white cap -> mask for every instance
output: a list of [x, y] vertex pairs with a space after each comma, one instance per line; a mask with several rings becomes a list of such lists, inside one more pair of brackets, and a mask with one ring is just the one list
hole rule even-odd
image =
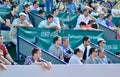
[[98, 38], [97, 42], [102, 41], [105, 43], [106, 41], [102, 38]]
[[24, 13], [22, 11], [19, 15], [19, 16], [23, 15], [24, 16], [28, 16]]

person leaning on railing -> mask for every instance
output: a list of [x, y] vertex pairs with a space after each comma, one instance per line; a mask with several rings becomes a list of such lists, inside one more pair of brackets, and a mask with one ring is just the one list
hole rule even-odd
[[32, 56], [28, 56], [25, 60], [25, 65], [40, 65], [45, 69], [50, 70], [51, 68], [51, 62], [48, 62], [41, 58], [42, 54], [42, 53], [41, 49], [37, 48], [33, 48], [32, 51]]

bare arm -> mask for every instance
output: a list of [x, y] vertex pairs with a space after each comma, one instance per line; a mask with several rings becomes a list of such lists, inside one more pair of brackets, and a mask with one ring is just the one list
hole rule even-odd
[[2, 60], [5, 65], [10, 65], [11, 64], [7, 59], [0, 55], [0, 59]]

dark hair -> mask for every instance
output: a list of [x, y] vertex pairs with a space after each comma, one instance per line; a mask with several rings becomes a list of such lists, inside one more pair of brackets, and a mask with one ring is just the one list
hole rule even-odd
[[96, 29], [100, 28], [99, 27], [97, 23], [93, 23], [91, 26], [92, 28]]
[[83, 13], [87, 11], [89, 9], [85, 9], [84, 8]]
[[19, 6], [16, 4], [15, 4], [11, 6], [11, 11], [15, 8]]
[[120, 51], [119, 51], [114, 54], [119, 55], [120, 55]]
[[33, 7], [35, 3], [36, 4], [38, 1], [37, 0], [33, 2]]
[[25, 5], [24, 5], [23, 9], [24, 7], [24, 9], [28, 7], [31, 7], [29, 6], [31, 5], [27, 4]]
[[1, 1], [6, 2], [8, 0], [3, 0]]
[[35, 56], [33, 55], [39, 51], [41, 50], [38, 48], [33, 48], [32, 51], [32, 56]]
[[90, 48], [89, 53], [89, 57], [93, 52], [97, 52], [95, 51], [96, 47], [91, 47], [93, 48]]
[[106, 18], [110, 17], [111, 16], [113, 15], [109, 13], [110, 14], [107, 14]]
[[88, 41], [86, 40], [91, 39], [89, 37], [85, 36], [84, 36], [82, 40], [82, 43], [84, 43], [84, 41]]
[[102, 40], [101, 40], [99, 41], [98, 42], [98, 47], [101, 41], [102, 43]]
[[57, 37], [54, 37], [53, 42], [55, 45], [56, 41], [58, 41], [58, 39], [62, 37], [59, 36], [55, 36]]
[[82, 25], [86, 26], [86, 23], [82, 21], [81, 23], [80, 21], [80, 27], [81, 25], [84, 26]]
[[78, 52], [83, 52], [78, 48], [74, 50], [74, 51], [75, 56]]
[[60, 9], [56, 8], [55, 8], [52, 10], [52, 14], [54, 14], [55, 11]]
[[53, 15], [49, 14], [48, 16], [47, 14], [47, 20], [49, 18], [53, 18]]
[[46, 11], [41, 10], [39, 10], [39, 14], [42, 14]]

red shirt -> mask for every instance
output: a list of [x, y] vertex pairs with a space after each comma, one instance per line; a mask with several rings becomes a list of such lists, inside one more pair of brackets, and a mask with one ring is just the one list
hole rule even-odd
[[1, 49], [3, 54], [5, 57], [8, 53], [8, 51], [5, 45], [6, 44], [0, 44], [0, 51]]

